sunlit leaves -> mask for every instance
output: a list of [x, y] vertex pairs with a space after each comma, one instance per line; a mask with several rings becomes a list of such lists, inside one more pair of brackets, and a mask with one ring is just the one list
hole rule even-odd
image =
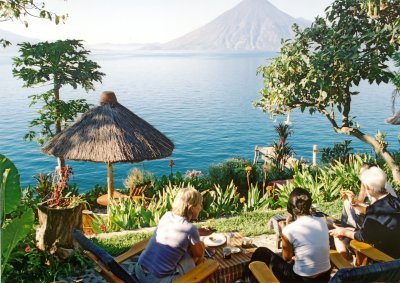
[[37, 111], [38, 117], [31, 121], [30, 128], [38, 128], [38, 131], [31, 131], [24, 137], [32, 141], [36, 136], [38, 144], [42, 144], [50, 138], [56, 133], [56, 124], [63, 126], [75, 119], [79, 113], [85, 112], [90, 108], [84, 99], [64, 101], [60, 98], [60, 89], [67, 84], [75, 89], [81, 86], [85, 91], [94, 90], [94, 82], [102, 82], [102, 77], [105, 73], [100, 72], [100, 66], [95, 62], [88, 59], [89, 51], [84, 48], [81, 40], [59, 40], [55, 42], [41, 42], [37, 44], [25, 43], [20, 44], [20, 56], [13, 58], [14, 63], [13, 74], [16, 77], [24, 80], [24, 87], [33, 87], [47, 85], [51, 85], [52, 89], [40, 94], [35, 94], [30, 96], [31, 101], [30, 106], [40, 102], [43, 106]]
[[[386, 63], [398, 47], [390, 42], [392, 31], [389, 21], [385, 23], [381, 20], [372, 20], [363, 9], [363, 1], [355, 0], [336, 0], [326, 11], [326, 16], [316, 18], [312, 26], [301, 31], [296, 27], [294, 39], [283, 41], [278, 56], [269, 62], [269, 64], [258, 69], [263, 77], [264, 86], [260, 93], [262, 98], [254, 104], [267, 112], [274, 114], [284, 114], [287, 108], [298, 108], [302, 111], [308, 110], [311, 114], [317, 111], [325, 114], [330, 113], [329, 117], [334, 117], [333, 108], [342, 113], [343, 121], [347, 127], [351, 103], [351, 96], [357, 94], [351, 88], [358, 85], [363, 80], [367, 80], [372, 83], [388, 82], [393, 76]], [[400, 10], [390, 8], [392, 12], [391, 19], [399, 18]], [[399, 0], [393, 5], [398, 5]]]

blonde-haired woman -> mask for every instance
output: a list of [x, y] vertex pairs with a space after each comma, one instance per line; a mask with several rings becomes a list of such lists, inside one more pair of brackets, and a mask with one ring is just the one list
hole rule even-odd
[[188, 187], [179, 190], [173, 202], [172, 210], [163, 215], [158, 224], [145, 250], [140, 256], [137, 264], [135, 268], [135, 276], [143, 283], [150, 283], [159, 282], [164, 283], [171, 282], [181, 276], [195, 267], [196, 263], [203, 261], [204, 257], [204, 245], [200, 240], [200, 236], [198, 230], [190, 221], [197, 219], [202, 207], [202, 196], [196, 189]]

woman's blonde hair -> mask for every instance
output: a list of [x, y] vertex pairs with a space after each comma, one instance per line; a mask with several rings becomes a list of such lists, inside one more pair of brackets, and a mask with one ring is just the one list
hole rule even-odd
[[174, 200], [172, 207], [172, 211], [173, 213], [186, 218], [191, 221], [192, 215], [192, 207], [194, 207], [202, 203], [203, 199], [202, 196], [199, 191], [191, 187], [186, 187], [188, 188], [183, 188], [179, 190]]

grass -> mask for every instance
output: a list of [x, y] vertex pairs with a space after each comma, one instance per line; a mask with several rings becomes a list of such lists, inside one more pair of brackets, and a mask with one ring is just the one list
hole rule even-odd
[[343, 201], [340, 199], [338, 199], [332, 202], [322, 203], [321, 203], [317, 205], [317, 209], [337, 219], [340, 219], [341, 217], [342, 209], [343, 205]]
[[253, 236], [265, 234], [271, 234], [275, 233], [267, 228], [267, 223], [269, 219], [273, 216], [277, 214], [283, 214], [285, 211], [256, 211], [254, 212], [246, 212], [236, 216], [228, 218], [210, 219], [206, 221], [204, 225], [214, 229], [218, 232], [222, 232], [235, 231], [239, 232], [243, 236]]

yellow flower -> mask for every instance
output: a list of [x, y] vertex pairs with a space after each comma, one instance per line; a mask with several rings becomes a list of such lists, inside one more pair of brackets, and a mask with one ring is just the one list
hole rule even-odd
[[273, 186], [269, 185], [268, 187], [267, 185], [267, 189], [268, 191], [272, 191], [273, 190]]
[[250, 172], [252, 169], [252, 167], [250, 166], [246, 166], [245, 168], [246, 172]]
[[247, 198], [244, 197], [240, 198], [240, 203], [243, 203], [241, 204], [245, 203], [246, 199]]

